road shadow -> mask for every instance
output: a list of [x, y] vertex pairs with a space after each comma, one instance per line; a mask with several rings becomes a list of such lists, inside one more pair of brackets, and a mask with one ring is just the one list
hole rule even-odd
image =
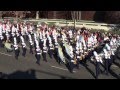
[[120, 64], [116, 62], [113, 63], [120, 68]]
[[118, 79], [120, 79], [120, 75], [117, 75], [114, 71], [110, 69], [109, 72], [112, 76]]
[[[53, 73], [40, 70], [35, 70], [31, 69], [24, 72], [25, 71], [17, 71], [10, 74], [7, 74], [0, 72], [0, 79], [39, 79], [37, 78], [35, 73], [37, 72], [46, 74], [59, 77], [61, 79], [76, 79], [71, 77], [66, 76]], [[45, 80], [47, 77], [44, 77]], [[52, 78], [51, 77], [51, 79], [52, 79]]]
[[36, 72], [42, 73], [54, 76], [60, 77], [60, 79], [76, 79], [71, 77], [66, 76], [53, 73], [40, 70], [36, 70]]
[[96, 78], [95, 74], [89, 67], [88, 69], [88, 65], [85, 63], [79, 63], [83, 66], [84, 66], [87, 71], [95, 78]]
[[26, 71], [25, 72], [23, 71], [18, 71], [14, 72], [11, 74], [5, 74], [1, 72], [0, 74], [0, 78], [3, 79], [36, 79], [35, 72], [35, 70], [30, 70]]

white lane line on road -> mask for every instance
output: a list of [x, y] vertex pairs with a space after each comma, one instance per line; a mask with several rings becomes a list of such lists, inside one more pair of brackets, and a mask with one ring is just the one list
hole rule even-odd
[[9, 56], [11, 57], [12, 55], [0, 52], [0, 54], [4, 55]]
[[[55, 66], [51, 66], [51, 67], [59, 69], [66, 71], [68, 71], [68, 69], [66, 69], [59, 67]], [[72, 71], [75, 72], [77, 71]]]

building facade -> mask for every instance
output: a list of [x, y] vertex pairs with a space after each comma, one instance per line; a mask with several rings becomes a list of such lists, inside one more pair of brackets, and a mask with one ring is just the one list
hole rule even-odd
[[[73, 15], [76, 19], [81, 20], [94, 20], [95, 11], [77, 11], [79, 13], [74, 13], [75, 11], [48, 11], [48, 15], [47, 18], [52, 19], [70, 19], [74, 18], [72, 17]], [[79, 17], [77, 17], [78, 14]]]
[[[74, 19], [74, 18], [78, 20], [94, 20], [95, 11], [39, 11], [39, 17], [41, 18], [56, 19]], [[20, 17], [21, 16], [25, 18], [35, 18], [36, 16], [36, 11], [1, 11], [0, 14], [0, 18], [1, 16], [4, 17], [15, 17], [17, 13], [18, 17]]]

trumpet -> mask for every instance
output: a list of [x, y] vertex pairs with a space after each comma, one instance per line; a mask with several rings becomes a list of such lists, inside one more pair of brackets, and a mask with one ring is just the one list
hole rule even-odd
[[75, 54], [74, 59], [74, 64], [77, 64], [77, 59]]

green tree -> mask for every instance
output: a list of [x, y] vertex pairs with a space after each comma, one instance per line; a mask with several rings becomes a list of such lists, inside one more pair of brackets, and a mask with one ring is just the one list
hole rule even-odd
[[105, 20], [105, 22], [109, 23], [113, 23], [118, 24], [120, 23], [120, 11], [106, 11]]

